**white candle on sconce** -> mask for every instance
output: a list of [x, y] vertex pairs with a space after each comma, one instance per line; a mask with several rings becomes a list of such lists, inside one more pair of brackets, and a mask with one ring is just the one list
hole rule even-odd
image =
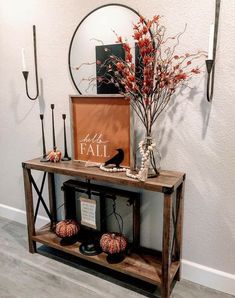
[[213, 56], [214, 40], [214, 23], [210, 24], [210, 29], [209, 40], [208, 55], [208, 60], [213, 60]]
[[21, 49], [22, 63], [22, 71], [26, 71], [26, 65], [25, 56], [25, 52], [24, 48]]

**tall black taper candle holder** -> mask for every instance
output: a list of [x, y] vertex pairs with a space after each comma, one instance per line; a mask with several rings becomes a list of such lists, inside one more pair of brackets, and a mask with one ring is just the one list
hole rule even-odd
[[216, 51], [218, 35], [219, 18], [220, 10], [220, 4], [221, 0], [216, 0], [215, 15], [214, 31], [213, 50], [213, 55], [212, 59], [207, 59], [206, 62], [206, 66], [208, 75], [207, 80], [207, 98], [208, 102], [211, 102], [213, 98], [214, 84], [215, 67]]
[[30, 100], [34, 100], [38, 98], [39, 94], [38, 74], [37, 67], [37, 56], [36, 39], [36, 27], [37, 26], [33, 25], [33, 33], [34, 51], [34, 56], [35, 70], [36, 88], [36, 93], [35, 97], [31, 97], [29, 94], [28, 89], [28, 85], [27, 81], [28, 79], [29, 71], [22, 71], [23, 77], [24, 75], [26, 91], [27, 96]]
[[54, 111], [55, 105], [53, 104], [51, 104], [52, 116], [52, 127], [53, 141], [53, 150], [56, 151], [56, 147], [55, 134], [54, 118]]
[[64, 158], [63, 156], [62, 161], [67, 161], [71, 160], [71, 157], [68, 156], [67, 147], [67, 143], [66, 132], [66, 128], [65, 124], [66, 114], [62, 114], [63, 123], [64, 127]]
[[61, 153], [58, 149], [57, 151], [55, 136], [55, 132], [54, 117], [54, 111], [55, 105], [53, 104], [51, 104], [52, 118], [52, 128], [53, 144], [53, 150], [49, 152], [48, 156], [47, 154], [47, 159], [48, 159], [52, 162], [60, 162], [61, 158]]
[[43, 151], [43, 157], [39, 160], [42, 162], [48, 162], [48, 159], [45, 157], [47, 157], [46, 152], [45, 139], [44, 130], [44, 126], [43, 122], [44, 116], [43, 114], [40, 114], [41, 123], [42, 135]]

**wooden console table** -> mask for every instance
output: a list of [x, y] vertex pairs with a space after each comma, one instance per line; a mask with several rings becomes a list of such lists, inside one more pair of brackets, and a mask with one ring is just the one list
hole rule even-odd
[[[169, 298], [175, 281], [180, 280], [181, 270], [182, 225], [183, 221], [183, 201], [185, 174], [183, 173], [171, 171], [161, 171], [159, 177], [149, 179], [145, 182], [141, 182], [127, 177], [124, 173], [109, 173], [103, 172], [97, 168], [85, 168], [82, 164], [72, 161], [56, 163], [44, 163], [38, 158], [22, 163], [24, 179], [26, 209], [27, 215], [27, 220], [29, 251], [32, 253], [36, 252], [36, 243], [38, 242], [43, 244], [109, 268], [158, 286], [161, 289], [161, 298]], [[59, 238], [52, 232], [51, 227], [57, 222], [54, 174], [72, 176], [83, 179], [101, 181], [123, 185], [127, 185], [138, 188], [163, 193], [163, 222], [162, 245], [162, 252], [159, 252], [141, 247], [138, 252], [131, 253], [121, 263], [115, 264], [109, 264], [106, 260], [106, 254], [102, 253], [96, 256], [88, 256], [84, 255], [79, 252], [79, 243], [68, 246], [61, 246]], [[35, 228], [35, 222], [37, 215], [40, 202], [42, 203], [50, 219], [50, 224], [36, 231]], [[43, 171], [42, 183], [39, 190], [32, 175], [32, 170]], [[42, 194], [46, 175], [48, 176], [49, 209], [45, 203]], [[33, 186], [38, 196], [36, 207], [34, 209], [33, 195]]]

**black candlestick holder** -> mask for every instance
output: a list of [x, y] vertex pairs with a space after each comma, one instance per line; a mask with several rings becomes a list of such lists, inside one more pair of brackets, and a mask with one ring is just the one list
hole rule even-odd
[[52, 128], [53, 144], [53, 150], [49, 152], [48, 156], [47, 154], [47, 159], [48, 159], [52, 162], [60, 162], [61, 158], [61, 153], [58, 149], [57, 151], [55, 136], [55, 132], [54, 117], [54, 111], [55, 105], [53, 104], [51, 104], [52, 120]]
[[218, 35], [219, 18], [220, 10], [220, 4], [221, 0], [216, 0], [215, 15], [214, 35], [213, 46], [213, 59], [208, 59], [205, 61], [208, 75], [207, 80], [207, 98], [208, 102], [211, 102], [213, 98], [214, 85], [215, 67], [216, 51]]
[[55, 132], [54, 117], [54, 111], [55, 105], [53, 104], [51, 104], [52, 118], [52, 128], [53, 142], [53, 150], [56, 151], [56, 147]]
[[68, 156], [67, 148], [67, 144], [66, 131], [65, 118], [66, 120], [66, 114], [62, 114], [63, 123], [64, 129], [64, 158], [63, 156], [62, 161], [67, 161], [71, 160], [71, 157]]
[[44, 126], [43, 122], [44, 116], [43, 114], [40, 114], [41, 123], [42, 135], [43, 151], [43, 157], [39, 160], [42, 162], [48, 162], [46, 151], [45, 140], [44, 130]]
[[25, 84], [27, 97], [31, 100], [34, 100], [38, 98], [39, 94], [38, 74], [37, 65], [37, 56], [36, 39], [36, 27], [37, 26], [33, 25], [33, 37], [34, 51], [34, 55], [35, 71], [36, 89], [36, 93], [35, 97], [31, 97], [29, 94], [28, 87], [28, 79], [29, 71], [22, 71], [23, 76], [25, 80]]
[[204, 62], [206, 62], [207, 74], [208, 72], [207, 81], [207, 99], [210, 103], [211, 102], [213, 97], [214, 83], [214, 60], [212, 59], [208, 59]]

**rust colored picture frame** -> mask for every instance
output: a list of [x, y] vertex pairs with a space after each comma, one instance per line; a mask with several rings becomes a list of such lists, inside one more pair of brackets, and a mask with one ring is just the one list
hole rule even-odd
[[124, 150], [124, 160], [121, 165], [127, 167], [133, 168], [133, 146], [132, 142], [133, 128], [133, 120], [131, 107], [129, 101], [120, 95], [77, 95], [73, 96], [70, 96], [71, 131], [72, 141], [72, 156], [74, 161], [103, 163], [116, 154], [119, 147]]

